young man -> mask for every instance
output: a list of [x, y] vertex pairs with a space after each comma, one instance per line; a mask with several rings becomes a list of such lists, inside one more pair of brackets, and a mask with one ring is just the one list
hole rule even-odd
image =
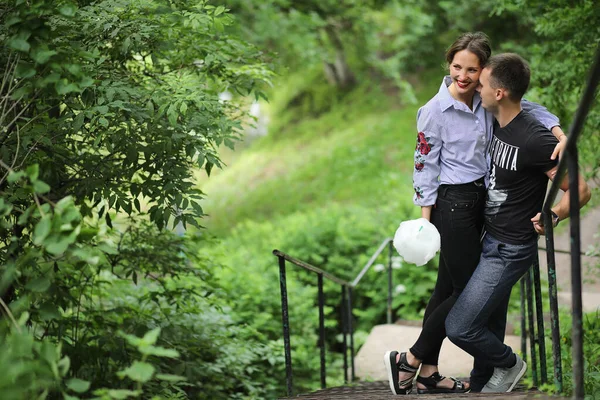
[[[481, 392], [510, 392], [526, 371], [527, 367], [524, 361], [503, 343], [507, 308], [512, 287], [528, 270], [532, 264], [537, 251], [538, 233], [543, 234], [543, 228], [540, 224], [540, 212], [545, 196], [548, 179], [553, 180], [557, 171], [557, 161], [549, 159], [558, 140], [551, 133], [521, 108], [520, 100], [528, 87], [530, 79], [529, 66], [519, 55], [507, 53], [494, 56], [489, 59], [480, 76], [479, 90], [483, 107], [495, 115], [494, 136], [490, 146], [492, 165], [491, 178], [485, 206], [485, 233], [480, 261], [469, 282], [446, 319], [446, 328], [449, 339], [481, 362], [494, 368], [494, 373]], [[566, 192], [552, 210], [554, 225], [569, 215], [569, 196]], [[591, 195], [588, 186], [580, 176], [579, 181], [580, 208], [588, 202]], [[568, 193], [568, 177], [561, 182], [561, 189]]]

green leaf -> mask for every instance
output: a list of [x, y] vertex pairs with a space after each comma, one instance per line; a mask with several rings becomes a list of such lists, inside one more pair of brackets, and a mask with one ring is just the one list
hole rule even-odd
[[46, 48], [47, 49], [35, 49], [31, 52], [31, 56], [34, 61], [39, 64], [44, 64], [48, 62], [52, 56], [58, 54], [55, 50], [50, 50]]
[[73, 379], [69, 379], [66, 383], [67, 387], [71, 390], [78, 393], [83, 393], [90, 389], [90, 382], [86, 381], [76, 378], [71, 378]]
[[33, 180], [33, 188], [36, 194], [37, 193], [44, 194], [49, 192], [50, 190], [51, 189], [49, 185], [44, 182], [39, 180], [35, 180], [34, 182]]
[[9, 27], [13, 25], [22, 21], [22, 19], [18, 17], [19, 16], [13, 14], [13, 15], [7, 17], [4, 23], [5, 27]]
[[224, 30], [224, 26], [220, 19], [215, 19], [214, 21], [214, 25], [215, 29], [219, 32], [223, 32]]
[[119, 199], [119, 202], [124, 211], [129, 215], [131, 215], [132, 211], [132, 206], [131, 202], [127, 200], [123, 200]]
[[67, 373], [70, 367], [70, 359], [68, 356], [64, 356], [58, 363], [57, 366], [61, 375], [61, 376], [65, 376]]
[[148, 100], [146, 104], [146, 109], [152, 117], [154, 114], [154, 105], [152, 101], [150, 100]]
[[[5, 202], [4, 198], [0, 198], [0, 216], [6, 216], [10, 214], [13, 209], [13, 205]], [[28, 207], [21, 215], [18, 220], [18, 224], [23, 225], [25, 224], [31, 213], [32, 207]]]
[[173, 349], [168, 349], [163, 347], [157, 346], [145, 346], [147, 347], [142, 347], [138, 350], [143, 354], [148, 355], [154, 355], [159, 357], [178, 358], [180, 353]]
[[33, 164], [29, 166], [28, 166], [25, 171], [30, 180], [33, 181], [37, 180], [37, 179], [39, 175], [39, 165], [37, 164]]
[[150, 345], [151, 345], [155, 344], [161, 331], [161, 327], [158, 327], [146, 333], [142, 339], [143, 343]]
[[99, 124], [103, 126], [104, 127], [108, 127], [109, 123], [107, 119], [103, 117], [102, 117], [98, 119]]
[[132, 365], [124, 370], [117, 373], [120, 378], [127, 377], [136, 382], [141, 382], [143, 383], [149, 381], [152, 377], [155, 371], [154, 366], [150, 364], [145, 362], [135, 361]]
[[73, 126], [73, 130], [76, 132], [78, 132], [81, 128], [83, 126], [85, 114], [84, 112], [79, 112], [75, 118], [74, 117]]
[[119, 252], [117, 248], [113, 245], [105, 242], [104, 243], [100, 243], [97, 247], [98, 249], [107, 254], [114, 255], [119, 254]]
[[26, 286], [25, 286], [28, 290], [39, 293], [44, 292], [49, 288], [51, 284], [50, 280], [46, 277], [38, 277], [28, 282]]
[[33, 243], [38, 246], [42, 244], [45, 238], [47, 237], [51, 230], [52, 221], [49, 216], [45, 216], [37, 223], [34, 230], [33, 239]]
[[204, 215], [203, 210], [200, 204], [196, 202], [192, 201], [191, 200], [191, 205], [198, 215]]
[[225, 11], [225, 7], [221, 6], [219, 6], [215, 9], [214, 14], [214, 16], [218, 16], [224, 12]]
[[70, 4], [66, 4], [66, 5], [61, 6], [58, 11], [64, 16], [69, 17], [71, 17], [75, 15], [77, 9], [74, 5]]
[[175, 109], [175, 105], [173, 104], [168, 108], [167, 113], [167, 115], [169, 122], [172, 126], [176, 126], [177, 125], [177, 121], [178, 115]]
[[68, 238], [64, 238], [64, 239], [57, 241], [55, 241], [45, 246], [46, 251], [54, 255], [59, 255], [64, 253], [68, 247], [71, 242]]
[[210, 176], [210, 174], [214, 165], [214, 164], [208, 161], [207, 161], [205, 165], [205, 169], [207, 173], [208, 176]]
[[25, 39], [17, 37], [13, 37], [8, 40], [7, 43], [9, 47], [15, 50], [27, 53], [30, 49], [30, 44]]
[[22, 78], [27, 79], [33, 77], [36, 73], [36, 69], [31, 65], [27, 63], [23, 62], [22, 62], [20, 63], [19, 63], [15, 71], [15, 76], [18, 78]]
[[185, 115], [188, 108], [187, 104], [186, 102], [182, 102], [181, 106], [180, 107], [180, 111], [182, 115]]
[[94, 395], [104, 396], [103, 399], [107, 398], [117, 400], [122, 400], [126, 399], [130, 397], [137, 397], [143, 393], [140, 391], [135, 391], [124, 389], [99, 389], [94, 391]]
[[20, 171], [16, 172], [15, 171], [11, 171], [8, 176], [7, 179], [7, 180], [9, 183], [13, 183], [17, 181], [23, 177], [24, 175], [25, 177], [25, 173], [24, 171]]
[[47, 302], [42, 305], [38, 310], [40, 317], [43, 321], [48, 321], [56, 319], [60, 319], [61, 315], [58, 308], [55, 304], [49, 303]]
[[187, 379], [183, 377], [178, 375], [166, 374], [156, 374], [156, 377], [157, 379], [171, 382], [184, 381]]
[[66, 79], [64, 78], [59, 80], [55, 83], [55, 87], [57, 94], [62, 95], [67, 94], [73, 92], [79, 92], [80, 90], [77, 84], [72, 82], [70, 82]]
[[73, 201], [73, 197], [71, 196], [65, 196], [57, 202], [55, 208], [55, 212], [61, 214], [68, 210], [73, 209], [74, 206]]

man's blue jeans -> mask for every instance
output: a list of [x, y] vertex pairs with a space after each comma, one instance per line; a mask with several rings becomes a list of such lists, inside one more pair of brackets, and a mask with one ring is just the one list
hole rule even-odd
[[476, 270], [446, 319], [446, 329], [448, 338], [458, 346], [470, 354], [479, 362], [490, 367], [511, 367], [514, 362], [512, 349], [503, 343], [506, 324], [506, 313], [512, 287], [528, 270], [532, 264], [537, 251], [537, 237], [529, 242], [518, 245], [508, 244], [495, 239], [488, 233], [484, 238], [481, 258]]

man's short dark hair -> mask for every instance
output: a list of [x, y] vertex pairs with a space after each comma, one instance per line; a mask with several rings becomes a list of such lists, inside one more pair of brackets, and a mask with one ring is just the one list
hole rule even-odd
[[504, 53], [490, 57], [485, 65], [490, 71], [490, 84], [492, 88], [499, 88], [506, 89], [511, 100], [516, 102], [520, 101], [529, 86], [530, 80], [530, 69], [528, 64], [520, 55], [513, 53]]

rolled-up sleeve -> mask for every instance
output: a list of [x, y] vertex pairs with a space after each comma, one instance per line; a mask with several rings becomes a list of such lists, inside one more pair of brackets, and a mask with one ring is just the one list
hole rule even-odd
[[413, 199], [414, 203], [419, 206], [429, 206], [435, 204], [437, 197], [437, 190], [439, 186], [440, 164], [440, 151], [442, 146], [441, 133], [441, 128], [436, 122], [436, 116], [432, 114], [428, 108], [420, 108], [417, 114], [417, 141], [414, 157], [413, 186], [415, 193]]
[[553, 127], [561, 125], [560, 124], [559, 118], [555, 115], [549, 112], [547, 108], [539, 104], [522, 99], [521, 103], [522, 109], [526, 111], [532, 115], [536, 119], [549, 130], [552, 130]]

